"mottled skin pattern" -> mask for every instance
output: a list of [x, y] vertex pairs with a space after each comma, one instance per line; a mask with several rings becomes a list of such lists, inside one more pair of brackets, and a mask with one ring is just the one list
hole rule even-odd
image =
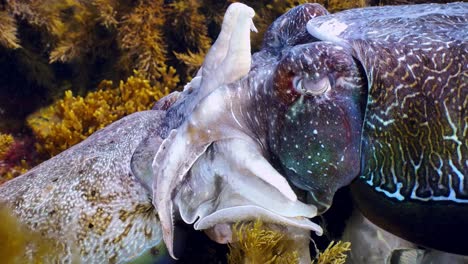
[[83, 142], [32, 169], [27, 173], [0, 186], [0, 201], [9, 205], [22, 222], [32, 229], [57, 242], [59, 250], [55, 260], [50, 258], [50, 262], [59, 261], [67, 264], [75, 261], [93, 263], [119, 263], [134, 258], [139, 254], [161, 243], [161, 233], [157, 213], [152, 206], [150, 194], [143, 188], [130, 169], [130, 159], [138, 144], [146, 137], [156, 135], [162, 114], [158, 111], [147, 111], [134, 114], [124, 118], [95, 133]]

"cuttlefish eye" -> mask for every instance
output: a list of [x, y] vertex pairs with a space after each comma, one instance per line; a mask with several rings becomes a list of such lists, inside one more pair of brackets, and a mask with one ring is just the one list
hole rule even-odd
[[315, 42], [296, 46], [287, 51], [279, 62], [273, 75], [271, 84], [276, 107], [270, 118], [272, 120], [270, 130], [269, 143], [288, 180], [298, 188], [308, 192], [311, 202], [323, 213], [331, 204], [333, 196], [337, 189], [349, 183], [359, 172], [359, 155], [360, 139], [363, 111], [366, 100], [366, 79], [361, 67], [346, 49], [335, 44], [324, 42]]
[[355, 84], [353, 83], [354, 59], [342, 47], [326, 42], [313, 42], [313, 43], [295, 46], [286, 51], [276, 67], [272, 80], [274, 96], [282, 102], [289, 106], [301, 96], [309, 97], [314, 96], [339, 96], [343, 89], [347, 90]]
[[330, 82], [328, 78], [328, 77], [321, 78], [320, 80], [313, 80], [308, 78], [298, 77], [294, 77], [293, 82], [293, 86], [296, 92], [307, 96], [313, 96], [322, 94], [329, 90], [331, 86]]

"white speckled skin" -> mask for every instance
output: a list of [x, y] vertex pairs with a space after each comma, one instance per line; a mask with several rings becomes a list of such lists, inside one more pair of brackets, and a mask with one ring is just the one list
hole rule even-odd
[[145, 137], [157, 136], [159, 123], [163, 115], [162, 111], [145, 111], [128, 116], [91, 135], [88, 139], [30, 170], [29, 172], [0, 186], [0, 202], [12, 208], [15, 215], [29, 228], [57, 242], [60, 249], [55, 259], [50, 258], [50, 262], [70, 263], [75, 260], [84, 263], [121, 263], [134, 258], [144, 251], [161, 243], [162, 239], [159, 220], [151, 202], [151, 195], [135, 177], [130, 167], [130, 160], [136, 148]]

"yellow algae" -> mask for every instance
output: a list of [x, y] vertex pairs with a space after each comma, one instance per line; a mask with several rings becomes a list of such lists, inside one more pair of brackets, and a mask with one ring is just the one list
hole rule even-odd
[[4, 159], [6, 154], [11, 147], [14, 142], [14, 139], [12, 135], [8, 134], [1, 134], [0, 132], [0, 160], [2, 160]]
[[[299, 263], [299, 252], [297, 251], [298, 245], [286, 235], [267, 227], [262, 221], [258, 220], [254, 222], [240, 224], [238, 223], [233, 226], [233, 241], [237, 241], [229, 244], [230, 251], [228, 255], [228, 264], [252, 263], [285, 264]], [[318, 254], [317, 259], [313, 260], [311, 264], [341, 264], [345, 263], [347, 255], [346, 254], [350, 249], [351, 243], [339, 241], [337, 242], [332, 241], [326, 249]]]
[[325, 250], [325, 251], [319, 253], [316, 260], [311, 263], [314, 264], [342, 264], [346, 262], [347, 254], [347, 252], [351, 250], [351, 243], [349, 242], [344, 242], [340, 241], [336, 242], [336, 244], [333, 240], [329, 245]]
[[1, 45], [7, 48], [15, 49], [20, 47], [20, 41], [17, 36], [17, 29], [14, 18], [13, 19], [12, 15], [5, 11], [0, 11], [0, 45]]
[[289, 264], [298, 263], [299, 257], [297, 250], [296, 251], [294, 241], [288, 238], [279, 232], [269, 229], [258, 219], [256, 222], [252, 223], [234, 225], [233, 230], [233, 240], [237, 242], [229, 243], [230, 252], [228, 255], [228, 263], [232, 264], [251, 263], [259, 263], [272, 264], [279, 263]]
[[64, 97], [48, 107], [41, 109], [28, 117], [27, 122], [29, 126], [32, 130], [37, 140], [36, 147], [37, 151], [41, 153], [46, 153], [53, 156], [70, 147], [80, 142], [96, 131], [125, 116], [138, 111], [148, 110], [159, 99], [169, 93], [169, 87], [179, 80], [176, 75], [171, 75], [171, 70], [169, 70], [167, 82], [151, 86], [149, 81], [143, 78], [140, 73], [136, 71], [134, 75], [128, 78], [125, 82], [121, 81], [116, 89], [112, 87], [113, 83], [110, 81], [102, 81], [98, 90], [89, 93], [84, 97], [78, 96], [74, 96], [70, 90], [66, 91]]
[[167, 49], [163, 33], [163, 28], [165, 21], [163, 11], [164, 1], [159, 0], [153, 1], [138, 1], [138, 5], [125, 15], [123, 16], [118, 29], [118, 42], [120, 47], [124, 52], [121, 59], [121, 64], [139, 71], [143, 77], [155, 82], [159, 80], [164, 73]]
[[51, 239], [48, 239], [22, 225], [7, 207], [0, 205], [0, 258], [3, 263], [43, 263], [53, 258], [53, 256], [57, 255], [56, 247]]

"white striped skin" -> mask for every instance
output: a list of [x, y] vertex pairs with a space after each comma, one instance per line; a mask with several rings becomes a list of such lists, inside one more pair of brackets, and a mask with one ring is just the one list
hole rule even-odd
[[[353, 55], [363, 64], [369, 79], [369, 93], [363, 139], [363, 153], [364, 165], [361, 177], [376, 190], [398, 201], [411, 200], [428, 201], [452, 201], [458, 203], [468, 203], [468, 166], [466, 162], [468, 155], [468, 122], [466, 118], [468, 111], [467, 63], [468, 39], [468, 4], [454, 3], [445, 5], [424, 5], [359, 9], [342, 12], [326, 19], [317, 19], [310, 22], [308, 26], [310, 32], [318, 37], [331, 40], [353, 50]], [[327, 32], [333, 23], [344, 25], [340, 32]], [[363, 14], [368, 19], [362, 20]]]
[[468, 234], [466, 223], [468, 219], [468, 161], [468, 103], [468, 72], [467, 55], [468, 47], [468, 3], [453, 3], [444, 5], [423, 5], [367, 8], [347, 11], [309, 21], [308, 29], [315, 37], [336, 43], [350, 50], [355, 58], [364, 66], [368, 81], [368, 96], [362, 142], [362, 160], [360, 177], [352, 185], [353, 193], [358, 207], [375, 223], [389, 231], [413, 242], [430, 247], [459, 254], [468, 254], [466, 246], [455, 243], [456, 239], [464, 239]]

